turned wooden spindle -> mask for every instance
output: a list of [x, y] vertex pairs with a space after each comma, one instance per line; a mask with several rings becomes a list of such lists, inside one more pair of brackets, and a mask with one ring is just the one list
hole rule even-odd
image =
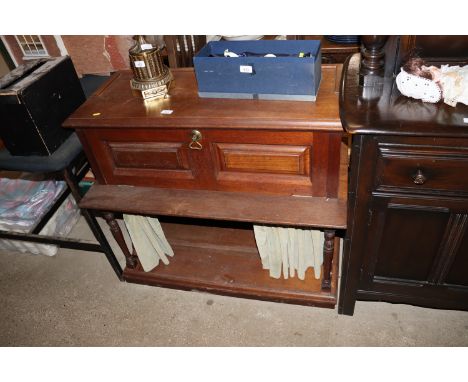
[[113, 213], [108, 212], [104, 214], [104, 218], [108, 224], [111, 232], [117, 243], [121, 249], [125, 257], [126, 261], [126, 266], [132, 269], [136, 268], [138, 262], [138, 258], [134, 249], [133, 248], [133, 253], [130, 253], [125, 241], [123, 234], [117, 221]]
[[323, 276], [321, 286], [322, 290], [331, 290], [331, 269], [334, 250], [334, 246], [335, 232], [334, 230], [324, 230], [324, 239], [325, 237], [323, 252]]
[[362, 49], [362, 54], [363, 58], [361, 67], [364, 71], [371, 72], [375, 72], [382, 69], [384, 65], [384, 47], [387, 40], [389, 36], [385, 35], [361, 35]]

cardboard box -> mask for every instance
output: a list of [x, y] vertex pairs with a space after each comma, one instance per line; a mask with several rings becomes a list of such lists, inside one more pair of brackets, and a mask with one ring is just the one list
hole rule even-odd
[[0, 79], [0, 136], [9, 152], [13, 155], [27, 156], [32, 155], [50, 155], [68, 138], [72, 130], [60, 127], [64, 120], [85, 101], [85, 97], [70, 57], [57, 57], [59, 58], [42, 59], [31, 61], [15, 69]]
[[[319, 40], [292, 40], [288, 41], [272, 40], [262, 40], [258, 41], [213, 41], [203, 47], [194, 58], [194, 64], [198, 87], [199, 96], [210, 98], [230, 98], [315, 101], [321, 78], [321, 53]], [[245, 53], [247, 56], [235, 57], [224, 57], [225, 49], [240, 55]], [[267, 54], [272, 54], [277, 57], [263, 57]], [[300, 57], [301, 52], [309, 56]]]

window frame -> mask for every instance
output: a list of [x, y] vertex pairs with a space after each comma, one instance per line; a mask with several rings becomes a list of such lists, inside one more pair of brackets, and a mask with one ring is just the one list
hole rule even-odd
[[[20, 48], [23, 55], [23, 59], [26, 60], [41, 58], [46, 57], [50, 57], [46, 47], [40, 35], [14, 35], [15, 38]], [[26, 53], [24, 45], [29, 45], [33, 44], [37, 51], [35, 53], [33, 49]], [[37, 36], [39, 43], [35, 42], [33, 36]], [[31, 43], [28, 42], [26, 36], [30, 37]], [[25, 41], [23, 42], [20, 41], [20, 37], [24, 38]], [[43, 48], [39, 49], [36, 44], [41, 44], [39, 45]]]

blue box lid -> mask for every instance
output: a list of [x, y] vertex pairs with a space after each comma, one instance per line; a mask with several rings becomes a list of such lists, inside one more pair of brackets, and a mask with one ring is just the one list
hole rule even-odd
[[[213, 58], [224, 58], [224, 51], [227, 49], [235, 53], [249, 52], [259, 54], [266, 54], [271, 53], [279, 56], [275, 58], [280, 58], [285, 60], [298, 58], [300, 52], [309, 53], [316, 58], [320, 51], [320, 40], [255, 40], [253, 41], [215, 41], [207, 43], [196, 55], [194, 58], [208, 57]], [[264, 57], [252, 57], [250, 58], [267, 59]], [[282, 54], [289, 55], [289, 57], [283, 57]], [[219, 57], [211, 57], [214, 55]]]

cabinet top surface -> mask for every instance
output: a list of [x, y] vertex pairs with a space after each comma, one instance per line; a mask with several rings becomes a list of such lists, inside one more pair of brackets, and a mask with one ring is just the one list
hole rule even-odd
[[[198, 97], [196, 80], [193, 68], [171, 69], [175, 79], [169, 91], [169, 98], [146, 102], [132, 93], [130, 86], [131, 71], [122, 71], [116, 73], [64, 122], [63, 127], [86, 129], [103, 127], [122, 128], [134, 127], [138, 128], [167, 127], [242, 128], [277, 129], [343, 131], [339, 117], [338, 94], [341, 71], [341, 65], [322, 65], [322, 78], [316, 102], [251, 100], [202, 98]], [[161, 110], [172, 110], [172, 114], [161, 114]]]
[[441, 137], [468, 137], [468, 123], [464, 122], [468, 115], [468, 106], [458, 103], [456, 107], [452, 107], [441, 102], [434, 104], [421, 101], [403, 96], [397, 88], [394, 77], [377, 77], [360, 75], [360, 54], [355, 54], [345, 63], [340, 91], [340, 110], [343, 126], [349, 133], [356, 134], [401, 135]]

